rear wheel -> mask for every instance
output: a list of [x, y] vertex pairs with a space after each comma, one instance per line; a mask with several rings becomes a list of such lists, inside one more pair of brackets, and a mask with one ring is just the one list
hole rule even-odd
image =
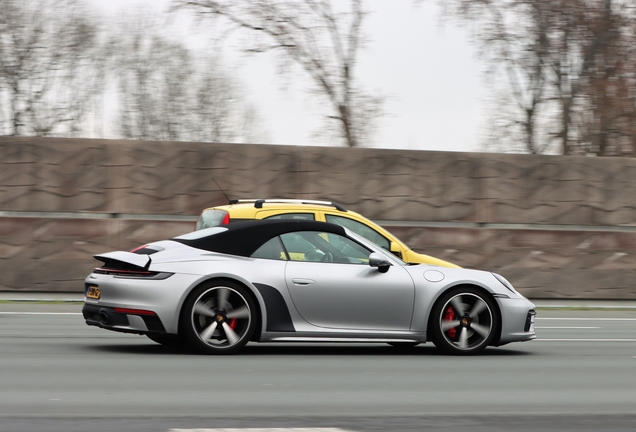
[[496, 306], [491, 297], [476, 288], [468, 287], [460, 287], [448, 291], [437, 302], [432, 312], [431, 323], [432, 339], [435, 345], [441, 350], [451, 354], [464, 355], [476, 354], [484, 350], [491, 342], [496, 334], [497, 324], [495, 310]]
[[202, 285], [194, 290], [185, 303], [181, 317], [181, 327], [189, 343], [198, 350], [210, 354], [229, 354], [237, 351], [244, 347], [251, 338], [256, 326], [256, 306], [247, 289], [237, 283], [230, 281], [217, 281]]

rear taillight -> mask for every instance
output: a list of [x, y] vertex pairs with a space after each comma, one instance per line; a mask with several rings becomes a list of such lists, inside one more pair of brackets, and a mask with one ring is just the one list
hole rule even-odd
[[95, 268], [94, 273], [102, 274], [117, 275], [121, 275], [138, 276], [142, 277], [147, 276], [151, 276], [157, 274], [156, 272], [145, 271], [141, 270], [131, 270], [117, 269], [102, 267], [100, 268]]
[[222, 220], [221, 225], [226, 225], [230, 223], [230, 217], [229, 213], [226, 213]]
[[155, 272], [143, 270], [117, 269], [105, 267], [102, 267], [93, 269], [93, 273], [106, 275], [110, 275], [121, 278], [139, 278], [157, 280], [162, 280], [167, 278], [173, 275], [173, 273], [163, 272]]

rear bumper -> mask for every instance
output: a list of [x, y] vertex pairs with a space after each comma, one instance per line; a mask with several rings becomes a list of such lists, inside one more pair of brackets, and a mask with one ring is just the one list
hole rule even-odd
[[126, 333], [144, 334], [151, 333], [165, 333], [166, 331], [164, 326], [160, 319], [157, 315], [140, 315], [129, 313], [124, 313], [116, 312], [114, 307], [100, 306], [85, 304], [82, 310], [83, 315], [87, 325], [94, 326], [109, 330]]

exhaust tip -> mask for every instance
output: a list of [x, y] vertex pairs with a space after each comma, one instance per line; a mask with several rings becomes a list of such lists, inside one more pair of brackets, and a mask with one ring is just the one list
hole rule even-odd
[[110, 320], [110, 318], [108, 314], [103, 310], [102, 309], [99, 313], [99, 319], [101, 324], [104, 325], [108, 324]]

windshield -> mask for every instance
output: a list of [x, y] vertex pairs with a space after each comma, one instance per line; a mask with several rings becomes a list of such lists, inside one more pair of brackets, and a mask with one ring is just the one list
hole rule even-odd
[[391, 253], [386, 250], [377, 244], [362, 236], [357, 234], [349, 229], [344, 227], [347, 234], [348, 235], [377, 253], [380, 253], [388, 259], [396, 264], [403, 266], [407, 265], [403, 260]]

